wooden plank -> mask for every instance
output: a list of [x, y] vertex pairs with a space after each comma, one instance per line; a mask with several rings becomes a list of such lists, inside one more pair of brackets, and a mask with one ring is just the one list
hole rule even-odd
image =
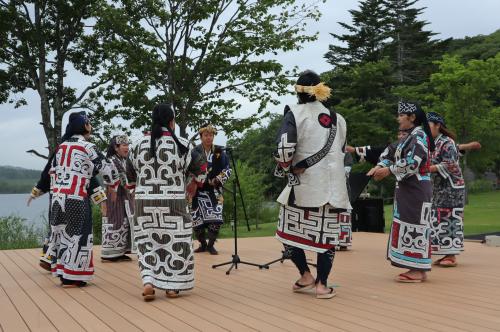
[[65, 309], [68, 315], [69, 315], [88, 331], [112, 331], [112, 328], [103, 322], [90, 311], [72, 297], [70, 295], [67, 291], [60, 286], [57, 278], [55, 278], [49, 273], [41, 269], [37, 268], [38, 259], [38, 255], [29, 250], [20, 250], [16, 252], [23, 261], [19, 261], [25, 269], [37, 269], [38, 276], [33, 279], [39, 287], [46, 290], [47, 295]]
[[4, 290], [0, 284], [0, 326], [3, 331], [29, 331], [28, 327], [7, 294]]
[[[56, 331], [55, 327], [35, 303], [31, 299], [6, 268], [4, 263], [0, 262], [0, 285], [8, 296], [30, 330], [45, 331]], [[0, 258], [5, 258], [3, 252], [0, 252]]]

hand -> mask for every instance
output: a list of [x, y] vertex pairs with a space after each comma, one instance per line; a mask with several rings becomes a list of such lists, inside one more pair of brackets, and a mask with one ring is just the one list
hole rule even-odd
[[101, 202], [100, 207], [102, 217], [107, 217], [107, 208], [106, 201], [102, 201], [104, 202]]
[[27, 201], [27, 206], [29, 207], [34, 198], [30, 195]]
[[429, 172], [434, 173], [438, 172], [438, 169], [436, 165], [431, 165], [429, 168]]
[[355, 153], [355, 148], [351, 146], [347, 145], [345, 148], [345, 151], [349, 153]]
[[197, 188], [198, 187], [196, 182], [193, 179], [186, 187], [186, 194], [188, 198], [188, 199], [192, 199], [196, 194]]
[[305, 172], [306, 169], [304, 168], [293, 168], [292, 172], [294, 173], [292, 174], [299, 175]]
[[382, 167], [375, 171], [374, 175], [373, 176], [376, 181], [379, 181], [386, 177], [390, 175], [391, 173], [388, 167]]
[[374, 167], [368, 171], [366, 175], [369, 176], [373, 176], [376, 171], [381, 168], [380, 166], [376, 166]]

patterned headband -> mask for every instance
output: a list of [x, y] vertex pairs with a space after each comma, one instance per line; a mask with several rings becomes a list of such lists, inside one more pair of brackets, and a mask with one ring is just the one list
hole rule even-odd
[[442, 116], [435, 112], [429, 112], [427, 115], [427, 120], [430, 122], [438, 123], [442, 126], [446, 128], [446, 126], [444, 118]]
[[404, 102], [399, 102], [398, 105], [398, 114], [412, 114], [416, 113], [418, 108], [416, 104], [412, 103]]
[[131, 143], [129, 137], [126, 135], [118, 135], [120, 136], [116, 136], [114, 140], [116, 145], [127, 144], [127, 145]]

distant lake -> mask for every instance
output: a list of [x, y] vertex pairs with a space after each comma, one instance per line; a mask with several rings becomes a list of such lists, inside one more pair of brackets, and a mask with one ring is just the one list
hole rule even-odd
[[32, 201], [31, 205], [28, 207], [26, 204], [29, 194], [0, 194], [0, 216], [8, 216], [12, 214], [18, 215], [26, 219], [28, 223], [43, 227], [47, 219], [48, 221], [48, 193]]

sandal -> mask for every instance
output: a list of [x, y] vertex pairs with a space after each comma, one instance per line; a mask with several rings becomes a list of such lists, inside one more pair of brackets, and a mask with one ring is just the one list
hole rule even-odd
[[167, 290], [166, 293], [166, 297], [171, 298], [175, 298], [179, 297], [179, 291], [177, 290]]
[[[445, 257], [443, 259], [439, 260], [439, 264], [438, 265], [442, 267], [456, 267], [457, 265], [456, 259], [455, 258]], [[446, 262], [448, 263], [445, 263]]]
[[319, 299], [329, 299], [334, 297], [335, 295], [336, 297], [336, 293], [333, 287], [329, 287], [329, 292], [325, 294], [316, 294], [316, 298]]
[[400, 273], [395, 279], [396, 281], [404, 283], [419, 283], [425, 281], [426, 279], [425, 277], [421, 278], [415, 278], [411, 277], [405, 273]]
[[294, 285], [298, 287], [299, 288], [293, 288], [293, 291], [299, 293], [304, 292], [311, 289], [315, 286], [315, 282], [311, 282], [313, 283], [307, 285], [303, 285], [301, 284], [297, 281]]
[[39, 262], [39, 266], [45, 270], [51, 272], [51, 264], [45, 261], [41, 260]]
[[84, 287], [88, 284], [86, 282], [80, 281], [73, 281], [65, 279], [63, 279], [62, 284], [62, 288], [67, 288], [65, 289], [74, 288], [79, 288]]

